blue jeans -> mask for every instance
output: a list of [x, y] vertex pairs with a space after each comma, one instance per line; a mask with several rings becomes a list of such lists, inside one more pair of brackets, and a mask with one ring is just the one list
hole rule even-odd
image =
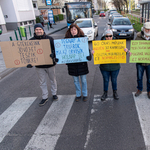
[[82, 88], [82, 92], [83, 96], [87, 96], [87, 86], [86, 75], [80, 75], [82, 76], [73, 76], [74, 80], [74, 82], [76, 90], [76, 96], [79, 97], [81, 96], [81, 89], [79, 79], [79, 77], [81, 78]]
[[147, 83], [147, 92], [150, 92], [150, 65], [148, 66], [143, 66], [139, 64], [136, 64], [137, 72], [137, 85], [138, 83], [137, 89], [141, 91], [143, 90], [143, 79], [144, 69], [146, 71]]
[[117, 90], [117, 77], [119, 73], [119, 70], [121, 69], [114, 71], [108, 71], [100, 70], [102, 74], [103, 78], [104, 91], [108, 91], [109, 79], [110, 76], [111, 78], [112, 87], [113, 91]]

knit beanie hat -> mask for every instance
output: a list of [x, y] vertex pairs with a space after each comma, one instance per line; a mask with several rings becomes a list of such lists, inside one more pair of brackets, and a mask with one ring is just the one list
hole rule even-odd
[[41, 23], [38, 23], [34, 25], [34, 30], [38, 27], [42, 28], [44, 32], [44, 29]]
[[108, 29], [104, 32], [105, 37], [107, 34], [111, 34], [113, 37], [113, 33], [112, 30]]

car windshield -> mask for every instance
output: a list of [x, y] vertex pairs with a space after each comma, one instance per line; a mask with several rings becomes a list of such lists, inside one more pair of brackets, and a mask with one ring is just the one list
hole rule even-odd
[[118, 13], [117, 11], [113, 11], [109, 14]]
[[85, 28], [92, 27], [92, 23], [91, 20], [80, 20], [79, 22], [79, 20], [75, 22], [80, 28]]
[[114, 19], [112, 23], [112, 25], [131, 25], [131, 21], [130, 23], [129, 19]]
[[99, 12], [102, 13], [104, 13], [104, 11]]

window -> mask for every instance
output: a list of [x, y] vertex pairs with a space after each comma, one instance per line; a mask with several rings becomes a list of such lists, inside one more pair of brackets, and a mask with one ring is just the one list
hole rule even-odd
[[33, 3], [33, 8], [37, 8], [36, 3]]

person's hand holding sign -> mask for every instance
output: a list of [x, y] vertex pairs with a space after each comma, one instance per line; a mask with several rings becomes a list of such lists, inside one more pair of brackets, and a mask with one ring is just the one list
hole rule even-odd
[[131, 52], [127, 49], [129, 48], [125, 48], [124, 51], [130, 54], [128, 55], [131, 56]]

